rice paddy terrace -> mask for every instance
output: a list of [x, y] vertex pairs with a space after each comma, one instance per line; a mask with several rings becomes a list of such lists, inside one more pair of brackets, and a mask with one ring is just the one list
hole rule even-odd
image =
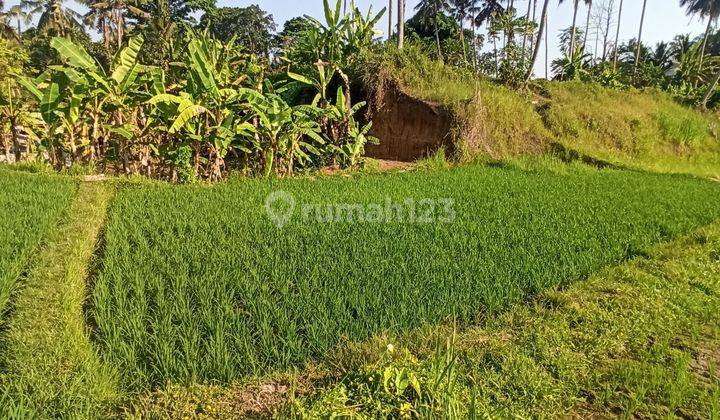
[[[142, 399], [172, 383], [182, 388], [213, 385], [225, 389], [306, 369], [344, 351], [350, 343], [370, 343], [382, 336], [400, 337], [430, 328], [452, 325], [463, 330], [497, 318], [549, 291], [566, 289], [624, 261], [647, 258], [656, 246], [690, 234], [720, 218], [720, 184], [683, 175], [661, 175], [563, 164], [558, 168], [524, 169], [513, 166], [466, 165], [448, 169], [281, 180], [229, 181], [211, 186], [180, 186], [147, 182], [84, 182], [76, 178], [0, 171], [5, 227], [1, 241], [3, 307], [2, 385], [4, 414], [50, 416], [73, 414], [84, 417], [122, 413], [160, 412], [172, 416], [182, 412]], [[268, 197], [282, 197], [271, 204]]]

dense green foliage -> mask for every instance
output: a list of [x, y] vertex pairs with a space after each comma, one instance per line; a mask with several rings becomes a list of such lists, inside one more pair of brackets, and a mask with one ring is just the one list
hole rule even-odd
[[[471, 166], [443, 171], [314, 180], [228, 183], [211, 187], [131, 186], [119, 192], [108, 220], [103, 265], [94, 289], [92, 313], [98, 327], [99, 344], [106, 360], [121, 369], [125, 385], [135, 389], [172, 379], [182, 381], [229, 380], [248, 374], [296, 365], [325, 352], [343, 339], [361, 340], [386, 329], [395, 331], [453, 319], [468, 321], [550, 287], [587, 276], [603, 266], [640, 254], [648, 246], [706, 224], [720, 216], [720, 189], [715, 183], [688, 178], [581, 169], [562, 175]], [[298, 203], [385, 203], [386, 196], [398, 202], [409, 198], [454, 198], [456, 218], [453, 223], [319, 223], [314, 219], [303, 221], [298, 207], [292, 222], [278, 230], [264, 213], [263, 203], [268, 193], [279, 190], [293, 194]]]
[[18, 279], [22, 274], [39, 245], [59, 220], [74, 194], [75, 184], [72, 180], [49, 175], [33, 174], [18, 172], [0, 171], [0, 209], [2, 209], [3, 227], [0, 231], [0, 315], [4, 316]]

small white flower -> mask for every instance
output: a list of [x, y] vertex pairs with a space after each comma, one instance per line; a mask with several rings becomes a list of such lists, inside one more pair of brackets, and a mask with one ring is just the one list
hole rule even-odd
[[394, 351], [394, 347], [393, 344], [388, 344], [387, 347], [387, 351], [391, 353]]

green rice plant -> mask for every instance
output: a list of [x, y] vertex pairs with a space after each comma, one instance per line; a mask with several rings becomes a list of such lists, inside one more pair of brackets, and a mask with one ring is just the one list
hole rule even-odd
[[18, 279], [23, 273], [40, 243], [59, 220], [74, 194], [76, 186], [72, 179], [47, 174], [30, 174], [17, 171], [7, 171], [0, 168], [0, 215], [3, 221], [0, 231], [0, 317], [0, 326], [4, 325], [4, 317]]
[[[680, 176], [666, 176], [610, 170], [569, 169], [565, 174], [470, 165], [439, 171], [280, 180], [229, 182], [211, 186], [128, 185], [117, 194], [108, 219], [104, 260], [94, 286], [91, 314], [96, 323], [98, 344], [105, 360], [121, 372], [124, 386], [133, 389], [173, 382], [228, 381], [249, 375], [297, 366], [327, 353], [342, 340], [362, 340], [379, 333], [400, 331], [451, 320], [465, 324], [547, 289], [586, 277], [602, 267], [642, 254], [648, 247], [720, 218], [720, 187], [718, 183]], [[404, 221], [364, 222], [324, 222], [319, 217], [302, 218], [304, 205], [375, 204], [417, 202], [424, 199], [453, 199], [454, 219], [429, 223], [410, 223], [408, 206], [404, 209]], [[280, 190], [294, 197], [294, 215], [279, 229], [265, 213], [266, 196]]]

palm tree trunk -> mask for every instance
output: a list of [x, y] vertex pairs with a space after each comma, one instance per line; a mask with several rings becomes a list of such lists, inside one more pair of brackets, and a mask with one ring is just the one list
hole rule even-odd
[[389, 41], [391, 39], [393, 32], [393, 6], [394, 0], [389, 0], [388, 3], [388, 32], [387, 36]]
[[477, 39], [476, 30], [475, 19], [471, 19], [472, 38], [472, 46], [473, 62], [473, 66], [476, 70], [477, 68]]
[[703, 109], [707, 109], [707, 104], [713, 93], [714, 93], [717, 86], [720, 81], [720, 71], [719, 71], [716, 76], [713, 82], [705, 94], [702, 100], [701, 105]]
[[[548, 10], [550, 0], [544, 0], [544, 3], [538, 33], [537, 41], [533, 51], [532, 59], [526, 75], [526, 81], [529, 81], [531, 78], [533, 73], [533, 69], [535, 65], [542, 41], [543, 35], [546, 31]], [[546, 78], [547, 76], [547, 56], [546, 58]]]
[[615, 39], [614, 46], [613, 68], [615, 71], [617, 67], [618, 55], [618, 48], [620, 29], [621, 20], [623, 7], [623, 1], [625, 0], [620, 0], [618, 15], [618, 19]]
[[635, 70], [638, 67], [640, 59], [640, 55], [642, 43], [641, 39], [642, 37], [643, 28], [645, 15], [646, 10], [647, 0], [643, 0], [643, 5], [640, 24], [638, 37], [637, 41], [637, 45], [635, 65]]
[[[528, 37], [525, 33], [523, 36], [522, 53], [522, 62], [524, 65], [525, 61], [526, 53], [525, 54]], [[526, 16], [526, 21], [529, 21], [531, 12], [532, 1], [528, 0], [528, 6]]]
[[574, 53], [576, 44], [576, 29], [577, 17], [579, 6], [579, 0], [574, 0], [574, 9], [572, 26], [569, 53], [569, 57], [572, 57]]
[[436, 44], [438, 55], [438, 59], [442, 61], [444, 60], [442, 52], [441, 44], [439, 34], [439, 30], [437, 22], [437, 14], [436, 14], [434, 22], [434, 31]]
[[587, 44], [589, 29], [591, 14], [592, 6], [592, 2], [591, 0], [588, 4], [588, 8], [587, 12], [586, 21], [585, 31], [583, 43], [585, 49], [587, 49]]
[[404, 19], [405, 9], [405, 0], [398, 0], [398, 49], [402, 49], [404, 45], [404, 23], [405, 17]]
[[460, 32], [459, 36], [462, 47], [463, 55], [463, 59], [466, 65], [467, 63], [467, 54], [465, 42], [464, 31], [464, 17], [460, 17], [459, 20], [459, 26]]
[[703, 63], [707, 44], [712, 27], [713, 17], [712, 11], [708, 17], [708, 21], [706, 29], [704, 36], [700, 54], [699, 65], [699, 71], [702, 71]]

